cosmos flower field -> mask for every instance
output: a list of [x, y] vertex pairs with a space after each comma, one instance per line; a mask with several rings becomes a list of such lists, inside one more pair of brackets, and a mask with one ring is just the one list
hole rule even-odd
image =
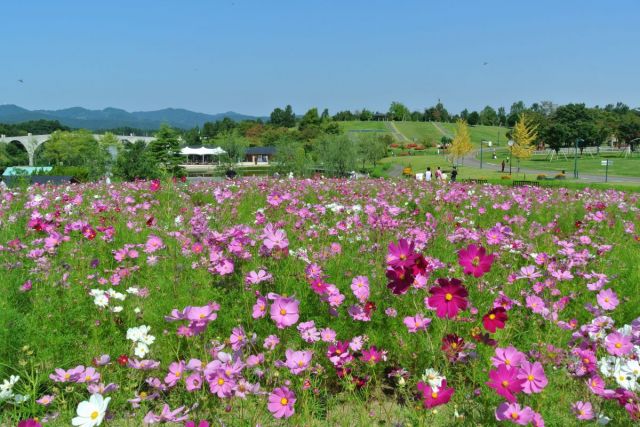
[[575, 190], [462, 184], [440, 185], [406, 180], [294, 180], [250, 179], [214, 183], [146, 182], [4, 189], [0, 196], [0, 426], [32, 426], [251, 425], [438, 425], [630, 425], [640, 419], [640, 307], [639, 194], [610, 190]]

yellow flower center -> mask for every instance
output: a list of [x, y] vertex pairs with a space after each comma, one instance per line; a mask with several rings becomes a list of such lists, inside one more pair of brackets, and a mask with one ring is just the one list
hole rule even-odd
[[99, 417], [99, 412], [97, 411], [93, 411], [90, 416], [91, 419], [94, 420]]
[[511, 363], [509, 359], [505, 359], [505, 363], [506, 365], [510, 365]]
[[445, 298], [445, 300], [450, 301], [451, 301], [453, 297], [451, 293], [446, 293]]
[[588, 358], [584, 358], [583, 361], [584, 364], [589, 363], [590, 360]]
[[494, 320], [496, 316], [494, 315], [496, 314], [490, 314], [489, 317], [490, 320]]
[[218, 382], [218, 385], [222, 385], [226, 382], [225, 381], [223, 378], [219, 378], [217, 382]]
[[283, 397], [280, 401], [281, 405], [283, 405], [283, 406], [288, 404], [288, 399]]
[[434, 399], [438, 398], [438, 393], [436, 392], [432, 392], [431, 397]]
[[506, 380], [503, 380], [505, 381], [501, 381], [503, 382], [501, 383], [503, 387], [507, 387], [509, 384], [510, 383]]
[[454, 349], [456, 349], [458, 345], [457, 346], [457, 342], [456, 344], [455, 342], [451, 344], [451, 347]]
[[580, 410], [579, 413], [579, 415], [583, 416], [584, 414], [585, 416], [585, 411], [584, 410]]
[[182, 371], [179, 371], [175, 373], [175, 376], [178, 378], [180, 378], [182, 373], [180, 372]]
[[298, 361], [298, 363], [297, 363], [299, 367], [302, 367], [304, 365], [303, 361]]
[[201, 319], [205, 318], [206, 317], [205, 314], [200, 314], [199, 317]]
[[143, 391], [144, 392], [141, 392], [140, 391], [139, 396], [141, 399], [145, 399], [147, 397], [147, 393]]
[[420, 321], [416, 321], [415, 324], [416, 327], [421, 327], [421, 325], [422, 325]]
[[477, 256], [475, 257], [474, 257], [472, 261], [472, 265], [476, 267], [479, 265], [480, 261], [479, 257]]
[[282, 315], [286, 315], [286, 313], [287, 313], [285, 309], [280, 309], [280, 314]]
[[72, 376], [68, 373], [67, 372], [64, 376], [65, 381], [66, 380], [70, 379], [70, 376]]
[[91, 381], [91, 377], [92, 376], [89, 375], [85, 376], [85, 381]]
[[618, 342], [616, 344], [615, 342], [615, 346], [616, 348], [620, 348], [622, 347], [622, 343]]
[[511, 414], [511, 418], [515, 420], [517, 420], [519, 418], [519, 414], [515, 412], [512, 412]]
[[534, 380], [534, 376], [532, 375], [528, 375], [527, 379], [530, 381], [533, 381]]

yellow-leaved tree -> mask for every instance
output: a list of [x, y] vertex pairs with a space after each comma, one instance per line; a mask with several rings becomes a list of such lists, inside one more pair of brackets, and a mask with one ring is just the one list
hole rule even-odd
[[449, 152], [451, 159], [452, 163], [455, 163], [456, 160], [463, 157], [472, 150], [471, 140], [469, 131], [468, 126], [465, 120], [459, 119], [457, 122], [455, 135], [450, 147]]
[[526, 114], [522, 113], [515, 125], [512, 132], [512, 139], [514, 143], [512, 147], [512, 155], [518, 159], [518, 171], [519, 173], [520, 159], [527, 159], [531, 157], [534, 150], [534, 143], [537, 138], [537, 125], [533, 124]]

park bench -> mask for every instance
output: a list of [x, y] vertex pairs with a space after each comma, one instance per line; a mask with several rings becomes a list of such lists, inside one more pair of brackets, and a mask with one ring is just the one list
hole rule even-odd
[[512, 183], [513, 188], [514, 187], [522, 187], [527, 186], [540, 187], [540, 183], [536, 181], [516, 180], [515, 179]]

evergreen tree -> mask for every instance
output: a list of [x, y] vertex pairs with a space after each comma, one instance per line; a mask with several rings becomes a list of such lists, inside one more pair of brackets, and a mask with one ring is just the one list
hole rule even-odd
[[150, 152], [153, 157], [156, 164], [160, 167], [161, 171], [171, 176], [184, 176], [184, 169], [181, 165], [183, 159], [180, 153], [180, 141], [178, 133], [167, 124], [162, 124], [159, 131], [155, 135], [156, 139], [150, 144], [149, 148]]

